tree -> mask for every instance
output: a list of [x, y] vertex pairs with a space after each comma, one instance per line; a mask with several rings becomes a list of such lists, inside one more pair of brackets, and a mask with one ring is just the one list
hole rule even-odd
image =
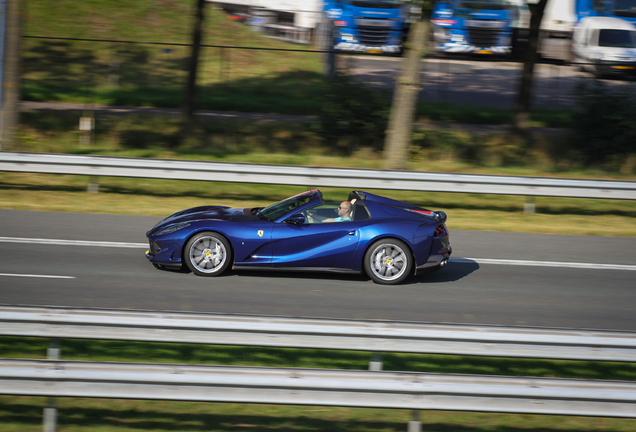
[[184, 101], [183, 110], [184, 119], [186, 123], [191, 123], [193, 119], [196, 96], [196, 82], [200, 48], [202, 37], [202, 27], [204, 19], [204, 9], [206, 0], [197, 0], [197, 7], [193, 32], [192, 52], [190, 58], [188, 72], [189, 72]]
[[537, 59], [539, 36], [540, 26], [546, 5], [548, 0], [535, 0], [535, 2], [528, 4], [531, 14], [528, 48], [525, 54], [523, 69], [516, 100], [514, 105], [513, 122], [514, 128], [518, 131], [524, 133], [530, 126], [530, 108], [533, 92], [533, 77], [534, 67]]
[[405, 169], [407, 164], [412, 132], [412, 128], [417, 100], [421, 87], [420, 69], [423, 56], [426, 50], [426, 44], [430, 26], [430, 8], [422, 8], [422, 13], [419, 20], [411, 25], [405, 50], [401, 73], [396, 83], [384, 149], [385, 153], [385, 169]]
[[2, 86], [2, 110], [0, 119], [1, 131], [2, 135], [0, 145], [0, 150], [10, 148], [15, 144], [16, 134], [19, 123], [19, 114], [18, 105], [20, 97], [19, 93], [20, 59], [21, 17], [20, 0], [8, 0], [6, 3], [6, 20], [3, 79]]

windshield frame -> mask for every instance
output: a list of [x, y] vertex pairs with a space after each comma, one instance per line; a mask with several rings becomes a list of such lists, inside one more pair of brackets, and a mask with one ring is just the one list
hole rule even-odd
[[309, 204], [323, 203], [323, 198], [321, 193], [319, 190], [315, 189], [298, 194], [280, 201], [262, 209], [257, 212], [257, 216], [261, 219], [269, 221], [278, 221], [285, 218], [286, 215], [295, 214]]

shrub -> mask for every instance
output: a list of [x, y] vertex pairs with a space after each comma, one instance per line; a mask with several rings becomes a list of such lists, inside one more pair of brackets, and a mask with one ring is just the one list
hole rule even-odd
[[323, 96], [321, 101], [318, 119], [314, 125], [316, 132], [327, 141], [330, 146], [341, 154], [349, 155], [360, 147], [369, 147], [380, 151], [383, 147], [390, 109], [390, 100], [382, 91], [361, 83], [355, 82], [351, 76], [340, 71], [334, 78], [329, 89]]
[[619, 164], [634, 152], [634, 142], [636, 142], [636, 104], [632, 90], [627, 88], [611, 90], [598, 81], [593, 84], [580, 84], [574, 92], [581, 110], [578, 116], [574, 116], [571, 135], [569, 144], [573, 150], [579, 154], [584, 164], [588, 166], [614, 164]]

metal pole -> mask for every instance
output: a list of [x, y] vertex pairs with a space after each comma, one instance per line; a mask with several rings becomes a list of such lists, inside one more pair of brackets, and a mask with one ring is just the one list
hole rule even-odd
[[335, 28], [333, 21], [326, 16], [323, 16], [319, 29], [320, 50], [323, 51], [321, 55], [323, 64], [323, 71], [326, 77], [330, 79], [334, 77], [335, 73], [335, 54], [334, 50]]
[[411, 419], [408, 423], [408, 427], [407, 431], [410, 432], [421, 432], [422, 430], [419, 411], [417, 410], [413, 410]]
[[373, 353], [369, 364], [369, 370], [372, 371], [381, 371], [383, 368], [383, 359], [382, 354], [378, 353]]
[[[47, 406], [44, 410], [43, 415], [43, 432], [56, 432], [57, 420], [57, 414], [56, 401], [54, 397], [49, 397], [47, 401]], [[47, 359], [52, 360], [60, 360], [60, 344], [59, 339], [51, 339], [50, 345], [47, 351]]]

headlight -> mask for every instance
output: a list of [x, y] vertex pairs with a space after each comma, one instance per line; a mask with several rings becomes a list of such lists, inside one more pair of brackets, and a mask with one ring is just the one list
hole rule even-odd
[[603, 60], [604, 58], [604, 54], [601, 52], [592, 52], [590, 55], [590, 59], [595, 60]]
[[184, 228], [191, 225], [189, 224], [191, 223], [184, 222], [183, 223], [179, 223], [177, 224], [171, 225], [163, 229], [156, 233], [154, 234], [157, 235], [162, 235], [171, 233]]
[[452, 32], [450, 35], [450, 39], [452, 42], [459, 43], [464, 43], [465, 41], [466, 40], [464, 35], [460, 33], [456, 33]]
[[352, 43], [357, 43], [357, 39], [356, 38], [353, 34], [349, 33], [342, 32], [340, 36], [341, 36], [342, 40]]

